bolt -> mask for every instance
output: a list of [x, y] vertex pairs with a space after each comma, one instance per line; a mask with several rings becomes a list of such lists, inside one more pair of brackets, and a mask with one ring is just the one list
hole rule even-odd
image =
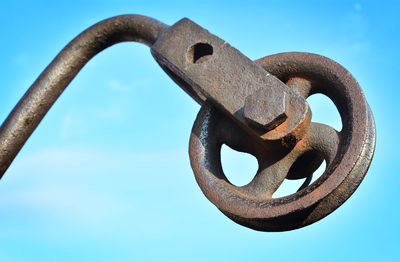
[[289, 96], [283, 91], [272, 88], [271, 90], [260, 89], [254, 93], [245, 98], [244, 112], [244, 116], [248, 124], [252, 126], [265, 132], [267, 132], [275, 128], [281, 124], [286, 120], [288, 116], [289, 102]]

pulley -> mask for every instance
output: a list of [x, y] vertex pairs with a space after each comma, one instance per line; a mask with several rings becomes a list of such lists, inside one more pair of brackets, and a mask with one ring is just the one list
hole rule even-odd
[[[170, 27], [151, 18], [135, 15], [125, 15], [104, 20], [81, 33], [63, 49], [32, 85], [0, 127], [0, 177], [4, 174], [14, 158], [50, 108], [83, 66], [95, 55], [111, 45], [125, 41], [142, 42], [150, 47], [152, 55], [169, 76], [196, 101], [202, 105], [195, 122], [190, 139], [189, 152], [191, 164], [196, 180], [206, 197], [233, 221], [256, 230], [269, 231], [285, 231], [305, 226], [319, 220], [332, 212], [347, 200], [363, 180], [373, 156], [376, 136], [373, 116], [359, 85], [347, 70], [328, 58], [308, 53], [281, 53], [252, 61], [227, 43], [192, 21], [185, 18]], [[252, 154], [258, 160], [259, 168], [251, 182], [241, 187], [233, 185], [223, 173], [220, 154], [223, 143], [236, 150]], [[311, 122], [312, 113], [306, 98], [315, 93], [326, 95], [334, 102], [340, 114], [343, 125], [341, 132], [323, 124]], [[296, 193], [278, 198], [272, 196], [286, 179], [306, 179]], [[313, 173], [325, 159], [327, 164], [325, 172], [314, 182], [310, 184]]]

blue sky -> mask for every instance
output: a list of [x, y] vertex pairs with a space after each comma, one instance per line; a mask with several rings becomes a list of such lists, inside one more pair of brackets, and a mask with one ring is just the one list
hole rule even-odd
[[[119, 14], [133, 13], [147, 15], [171, 25], [183, 17], [188, 17], [230, 43], [252, 59], [283, 51], [302, 51], [316, 53], [332, 58], [347, 68], [359, 82], [374, 113], [378, 135], [375, 156], [368, 174], [355, 194], [341, 207], [325, 219], [305, 228], [285, 233], [265, 233], [253, 231], [235, 224], [218, 211], [202, 194], [196, 183], [189, 164], [188, 145], [190, 131], [199, 107], [163, 73], [151, 56], [147, 47], [134, 43], [119, 44], [98, 55], [81, 71], [47, 115], [15, 160], [0, 182], [0, 261], [251, 261], [255, 260], [270, 261], [400, 261], [399, 193], [400, 181], [397, 170], [400, 126], [398, 120], [400, 92], [398, 86], [400, 33], [399, 4], [395, 1], [243, 1], [187, 1], [168, 3], [164, 1], [34, 1], [19, 1], [14, 3], [3, 1], [0, 5], [0, 95], [0, 120], [4, 119], [29, 86], [60, 50], [81, 31], [102, 19]], [[237, 184], [248, 182], [257, 169], [254, 158], [224, 148], [222, 161], [228, 177]], [[309, 99], [315, 120], [340, 128], [340, 121], [330, 101], [316, 96]]]

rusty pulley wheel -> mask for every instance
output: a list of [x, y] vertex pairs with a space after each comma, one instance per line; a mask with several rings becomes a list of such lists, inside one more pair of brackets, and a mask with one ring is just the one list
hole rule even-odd
[[[240, 224], [260, 231], [284, 231], [302, 227], [319, 220], [332, 212], [347, 200], [360, 184], [368, 169], [373, 155], [375, 144], [375, 129], [373, 117], [369, 107], [357, 82], [346, 69], [328, 58], [308, 53], [283, 53], [258, 59], [256, 63], [288, 85], [305, 98], [318, 92], [329, 97], [335, 104], [340, 114], [343, 127], [340, 132], [324, 124], [312, 123], [306, 136], [292, 148], [283, 148], [280, 141], [263, 141], [244, 131], [232, 120], [211, 105], [204, 104], [198, 115], [193, 128], [190, 140], [190, 158], [197, 182], [208, 199], [230, 218]], [[254, 178], [249, 184], [239, 187], [229, 182], [222, 170], [220, 153], [223, 143], [236, 150], [249, 153], [258, 159], [259, 168]], [[278, 198], [271, 197], [285, 179], [303, 179], [307, 179], [297, 193]], [[308, 184], [313, 173], [324, 159], [327, 163], [325, 172], [312, 185]]]
[[[54, 59], [27, 91], [0, 127], [0, 179], [24, 144], [54, 103], [83, 66], [93, 57], [104, 49], [120, 42], [131, 41], [144, 43], [151, 48], [151, 54], [168, 75], [195, 100], [202, 105], [192, 131], [190, 143], [190, 160], [198, 183], [206, 196], [225, 214], [238, 223], [258, 230], [271, 231], [280, 231], [298, 228], [319, 220], [334, 210], [350, 197], [365, 176], [373, 155], [375, 143], [375, 130], [373, 116], [358, 84], [346, 69], [329, 59], [316, 55], [301, 53], [287, 53], [266, 57], [254, 62], [226, 42], [185, 17], [170, 27], [150, 17], [136, 15], [123, 15], [104, 20], [87, 29], [71, 41]], [[223, 173], [220, 158], [220, 151], [223, 143], [236, 150], [250, 153], [258, 159], [259, 169], [253, 180], [247, 185], [238, 187], [230, 183]], [[341, 116], [343, 129], [339, 132], [328, 126], [311, 122], [311, 113], [306, 98], [313, 93], [321, 93], [329, 97], [336, 105]], [[306, 179], [299, 191], [294, 194], [279, 198], [272, 197], [285, 179]], [[326, 172], [310, 186], [312, 175], [324, 159], [327, 164]]]

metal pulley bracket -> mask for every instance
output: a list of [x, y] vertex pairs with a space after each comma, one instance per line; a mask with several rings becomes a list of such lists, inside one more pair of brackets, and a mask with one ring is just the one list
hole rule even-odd
[[[196, 180], [206, 197], [231, 219], [238, 223], [257, 230], [268, 231], [285, 231], [305, 226], [326, 216], [346, 201], [362, 181], [372, 160], [375, 146], [375, 128], [372, 113], [357, 82], [345, 68], [325, 57], [304, 53], [286, 53], [265, 57], [254, 62], [225, 42], [188, 19], [183, 19], [170, 27], [152, 18], [136, 15], [125, 15], [106, 19], [87, 29], [70, 42], [41, 74], [17, 104], [0, 128], [0, 177], [4, 174], [21, 148], [57, 99], [83, 66], [93, 57], [106, 48], [120, 42], [129, 41], [141, 42], [149, 46], [154, 57], [171, 78], [202, 106], [194, 125], [190, 139], [189, 152], [191, 164]], [[222, 169], [220, 152], [223, 143], [239, 151], [248, 152], [257, 158], [259, 166], [256, 176], [249, 184], [239, 187], [229, 182]], [[321, 93], [329, 97], [337, 107], [344, 125], [340, 132], [326, 125], [311, 122], [311, 111], [306, 101], [307, 97], [315, 93]], [[306, 179], [296, 193], [278, 198], [272, 196], [285, 179]], [[313, 173], [324, 159], [328, 165], [322, 176], [310, 184]]]
[[265, 140], [274, 140], [283, 139], [284, 142], [293, 144], [302, 138], [310, 124], [311, 114], [306, 100], [274, 76], [252, 61], [227, 43], [185, 17], [163, 33], [152, 46], [151, 51], [156, 60], [172, 79], [197, 101], [201, 104], [206, 102], [214, 105], [231, 117], [244, 129]]

